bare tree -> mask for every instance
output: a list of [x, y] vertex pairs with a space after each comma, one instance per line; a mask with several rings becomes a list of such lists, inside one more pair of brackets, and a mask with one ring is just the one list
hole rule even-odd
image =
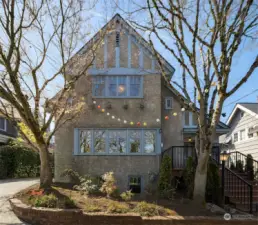
[[[67, 122], [75, 118], [80, 112], [84, 102], [83, 99], [76, 99], [72, 91], [74, 85], [81, 77], [86, 75], [87, 69], [91, 66], [95, 56], [94, 52], [102, 40], [101, 34], [94, 37], [95, 42], [90, 42], [79, 51], [76, 55], [72, 57], [79, 44], [86, 41], [89, 36], [86, 20], [93, 16], [87, 13], [95, 6], [95, 1], [88, 1], [85, 7], [82, 0], [62, 0], [58, 1], [40, 0], [24, 0], [20, 1], [12, 0], [3, 0], [0, 4], [0, 95], [1, 113], [10, 118], [18, 114], [22, 121], [30, 130], [35, 139], [33, 143], [26, 133], [22, 133], [23, 137], [35, 148], [39, 151], [41, 160], [40, 179], [40, 185], [44, 188], [49, 188], [52, 181], [49, 153], [48, 149], [52, 138], [57, 129]], [[75, 67], [78, 63], [81, 64], [80, 70], [70, 68]], [[50, 126], [55, 122], [53, 129], [51, 131]], [[85, 56], [85, 50], [87, 48], [87, 55]]]
[[[230, 87], [229, 81], [236, 76], [231, 71], [234, 60], [241, 54], [245, 54], [244, 48], [249, 43], [257, 41], [258, 35], [258, 7], [257, 2], [250, 0], [210, 0], [204, 1], [196, 0], [192, 1], [184, 0], [172, 0], [168, 1], [158, 0], [147, 0], [145, 5], [140, 5], [136, 2], [138, 9], [130, 13], [147, 13], [149, 20], [144, 22], [131, 21], [135, 26], [149, 34], [149, 41], [154, 50], [157, 43], [161, 44], [176, 60], [179, 64], [182, 72], [180, 81], [174, 81], [171, 86], [177, 94], [184, 109], [193, 112], [198, 119], [198, 133], [195, 141], [198, 160], [198, 164], [196, 170], [194, 188], [194, 200], [205, 201], [205, 192], [207, 173], [207, 165], [212, 146], [216, 133], [216, 127], [219, 121], [224, 101], [237, 91], [241, 85], [245, 83], [254, 72], [258, 65], [258, 55], [256, 55], [247, 70], [233, 87]], [[158, 54], [156, 54], [162, 71], [163, 72], [162, 64]], [[254, 46], [253, 52], [258, 52], [257, 46]]]

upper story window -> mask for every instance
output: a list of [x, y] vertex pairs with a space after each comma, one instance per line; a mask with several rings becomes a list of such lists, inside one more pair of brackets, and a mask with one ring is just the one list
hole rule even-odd
[[196, 127], [198, 122], [197, 119], [197, 115], [191, 112], [187, 111], [185, 111], [184, 114], [184, 127]]
[[240, 119], [244, 116], [244, 112], [242, 110], [240, 113]]
[[253, 138], [254, 137], [253, 128], [254, 127], [249, 127], [248, 130], [248, 138]]
[[243, 130], [240, 130], [240, 140], [245, 140], [245, 138], [246, 134], [245, 136], [246, 132], [244, 128]]
[[172, 97], [166, 97], [165, 100], [165, 109], [172, 109]]
[[132, 75], [128, 76], [124, 75], [116, 76], [112, 76], [108, 75], [106, 76], [93, 76], [93, 96], [96, 97], [127, 98], [134, 98], [134, 97], [138, 98], [143, 97], [143, 77], [138, 75], [136, 76]]
[[233, 137], [233, 141], [236, 142], [238, 141], [238, 133], [234, 133]]
[[0, 130], [6, 131], [6, 119], [4, 118], [0, 118]]

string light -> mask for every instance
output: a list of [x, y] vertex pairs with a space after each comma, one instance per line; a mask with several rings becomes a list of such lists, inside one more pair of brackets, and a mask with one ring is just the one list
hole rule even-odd
[[160, 122], [160, 118], [159, 120], [157, 117], [156, 122]]
[[112, 119], [115, 119], [115, 116], [112, 116]]
[[131, 120], [130, 125], [134, 125], [134, 121], [133, 123]]
[[96, 104], [96, 101], [93, 101], [93, 104]]
[[122, 119], [118, 118], [118, 122], [119, 121]]
[[99, 109], [102, 107], [99, 105], [96, 107]]
[[108, 111], [107, 115], [109, 116], [110, 114]]
[[143, 126], [147, 126], [147, 123], [145, 122], [144, 121]]
[[184, 112], [185, 110], [184, 106], [182, 109], [181, 107], [181, 111]]
[[208, 93], [210, 91], [207, 89], [205, 89], [205, 93]]
[[128, 121], [124, 120], [124, 124], [128, 123], [126, 122]]
[[177, 112], [175, 112], [174, 111], [173, 116], [177, 116]]
[[[167, 116], [165, 116], [165, 120], [168, 120], [170, 118]], [[158, 121], [157, 120], [157, 122], [158, 122]]]
[[105, 109], [100, 110], [103, 112], [105, 112]]
[[137, 126], [140, 126], [142, 124], [139, 122], [137, 122]]

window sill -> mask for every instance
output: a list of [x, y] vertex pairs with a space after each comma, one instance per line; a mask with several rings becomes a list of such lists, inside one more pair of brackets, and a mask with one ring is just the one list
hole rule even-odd
[[86, 153], [82, 154], [73, 154], [73, 156], [156, 156], [161, 154], [159, 153], [151, 153], [147, 154], [141, 153], [127, 154], [129, 153], [121, 154], [110, 154], [100, 153], [102, 154], [98, 153], [100, 154], [89, 153]]
[[92, 98], [101, 99], [101, 98], [106, 99], [126, 99], [124, 98], [129, 99], [136, 99], [145, 98], [142, 96], [137, 96], [139, 97], [135, 96], [109, 96], [111, 97], [107, 96], [92, 96]]

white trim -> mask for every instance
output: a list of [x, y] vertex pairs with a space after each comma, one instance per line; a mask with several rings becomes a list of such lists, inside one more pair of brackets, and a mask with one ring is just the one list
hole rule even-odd
[[250, 110], [240, 104], [236, 104], [236, 105], [233, 110], [226, 123], [228, 126], [229, 124], [233, 118], [238, 108], [239, 109], [243, 111], [246, 112], [252, 116], [258, 119], [258, 114], [257, 114]]
[[144, 48], [140, 47], [139, 60], [139, 65], [140, 69], [143, 69], [144, 67], [144, 60], [143, 49]]
[[91, 75], [126, 75], [155, 75], [159, 72], [158, 71], [146, 70], [144, 70], [140, 68], [115, 68], [101, 69], [97, 69], [92, 68], [88, 69], [88, 74]]
[[115, 49], [116, 55], [116, 68], [119, 68], [120, 66], [120, 47], [116, 47]]
[[128, 68], [131, 68], [131, 36], [129, 33], [128, 38]]

